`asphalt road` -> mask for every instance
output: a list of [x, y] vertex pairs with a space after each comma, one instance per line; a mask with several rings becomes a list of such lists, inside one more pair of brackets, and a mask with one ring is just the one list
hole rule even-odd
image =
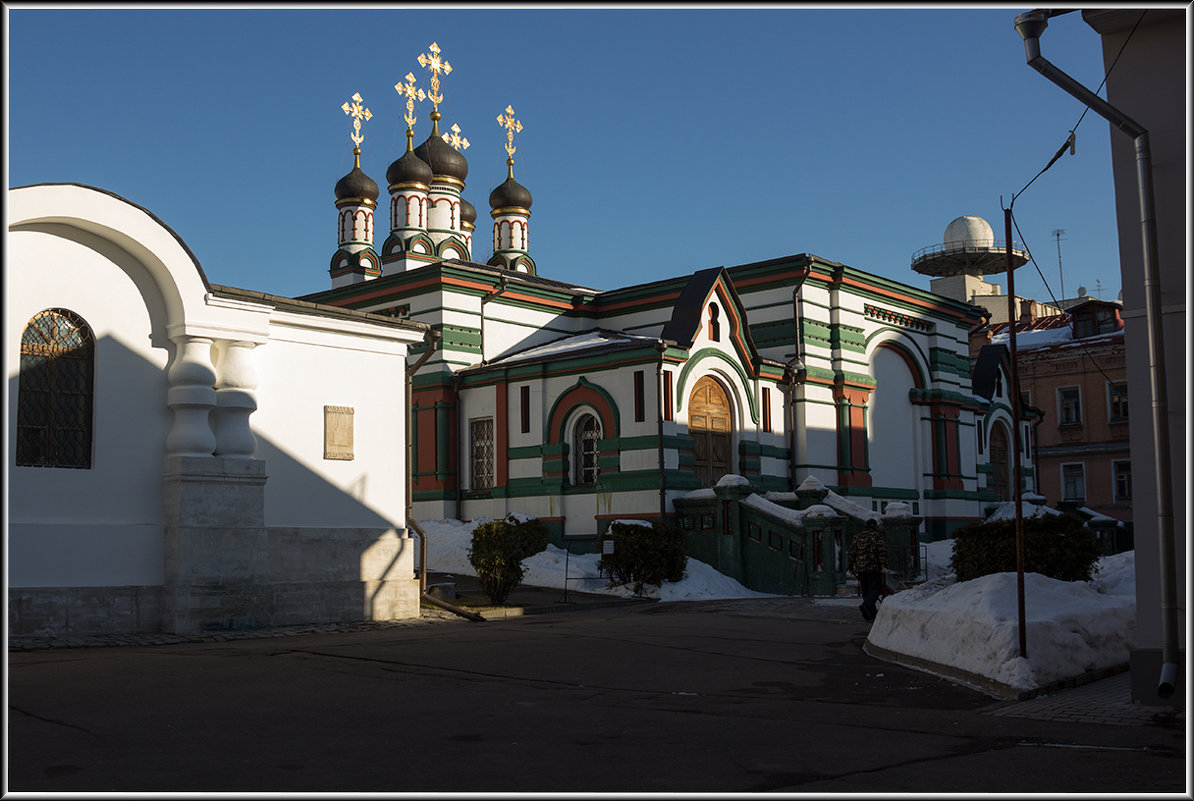
[[923, 673], [875, 660], [861, 651], [867, 627], [853, 607], [816, 606], [802, 599], [632, 605], [474, 624], [458, 619], [408, 628], [210, 643], [9, 653], [8, 788], [11, 792], [152, 791], [462, 793], [495, 792], [866, 792], [1183, 792], [1186, 766], [1184, 730], [1163, 727], [1074, 724], [983, 714], [1006, 703]]

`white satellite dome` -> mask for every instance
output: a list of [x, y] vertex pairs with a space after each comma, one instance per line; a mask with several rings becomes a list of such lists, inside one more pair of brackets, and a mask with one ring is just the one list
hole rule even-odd
[[963, 246], [975, 248], [991, 248], [994, 244], [994, 237], [992, 229], [988, 222], [980, 217], [972, 215], [964, 215], [953, 220], [946, 228], [943, 241], [947, 250], [953, 247]]

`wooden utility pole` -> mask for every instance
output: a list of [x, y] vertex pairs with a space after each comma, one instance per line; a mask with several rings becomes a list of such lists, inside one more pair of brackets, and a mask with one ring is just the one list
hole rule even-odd
[[1013, 432], [1013, 497], [1015, 508], [1015, 524], [1019, 650], [1021, 658], [1027, 658], [1026, 633], [1022, 488], [1020, 409], [1021, 400], [1017, 361], [1016, 340], [1017, 315], [1014, 282], [1014, 264], [1012, 248], [1012, 215], [1010, 207], [1005, 210], [1005, 234], [1007, 269], [1010, 364], [1010, 402]]

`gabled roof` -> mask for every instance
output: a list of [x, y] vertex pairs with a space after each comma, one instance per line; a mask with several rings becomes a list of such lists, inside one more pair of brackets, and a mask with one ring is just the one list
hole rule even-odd
[[721, 266], [696, 272], [690, 277], [675, 304], [672, 316], [663, 329], [661, 336], [686, 349], [691, 348], [699, 331], [704, 310], [714, 296], [719, 297], [727, 326], [728, 340], [733, 343], [742, 361], [753, 369], [759, 358], [749, 331], [746, 313], [727, 271]]
[[981, 348], [972, 371], [972, 393], [989, 401], [993, 397], [997, 375], [1001, 369], [1010, 374], [1009, 350], [1006, 345], [996, 344], [988, 344]]

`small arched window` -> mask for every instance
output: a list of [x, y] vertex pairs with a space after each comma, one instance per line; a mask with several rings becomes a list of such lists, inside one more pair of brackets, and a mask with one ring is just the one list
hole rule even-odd
[[710, 303], [708, 309], [709, 313], [708, 332], [708, 338], [712, 341], [720, 341], [720, 334], [719, 311], [718, 306], [714, 303]]
[[21, 342], [17, 416], [16, 464], [22, 466], [73, 468], [90, 468], [93, 413], [94, 339], [90, 328], [81, 317], [65, 309], [47, 309], [33, 317], [24, 329]]
[[579, 417], [574, 428], [573, 441], [573, 484], [578, 485], [590, 485], [595, 482], [600, 472], [598, 463], [599, 457], [599, 443], [602, 435], [600, 422], [594, 415], [586, 413]]

